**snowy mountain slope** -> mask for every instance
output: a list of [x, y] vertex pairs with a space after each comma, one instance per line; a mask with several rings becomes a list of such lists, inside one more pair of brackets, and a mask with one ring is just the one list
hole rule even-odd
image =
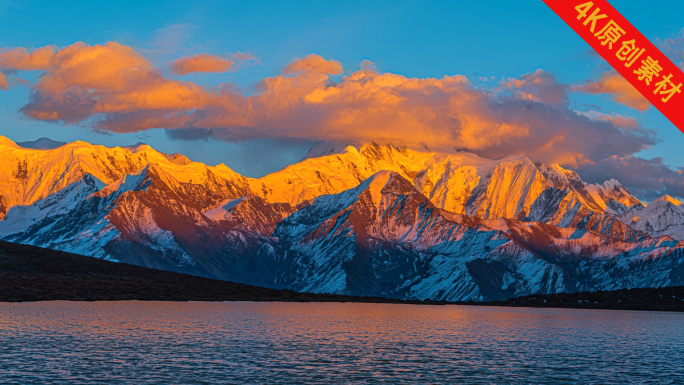
[[602, 184], [590, 184], [586, 186], [587, 191], [600, 206], [603, 209], [609, 213], [613, 214], [621, 214], [630, 209], [640, 209], [644, 207], [644, 204], [632, 196], [627, 189], [614, 179], [610, 179]]
[[279, 240], [277, 248], [285, 267], [277, 278], [287, 286], [297, 290], [365, 295], [379, 295], [403, 298], [462, 300], [493, 300], [528, 294], [645, 286], [662, 286], [681, 281], [684, 256], [681, 249], [684, 245], [667, 238], [637, 242], [627, 242], [605, 236], [590, 230], [565, 229], [550, 225], [505, 219], [487, 220], [441, 211], [397, 173], [380, 172], [353, 189], [338, 194], [319, 197], [278, 224], [274, 234]]
[[[194, 202], [207, 200], [188, 196], [185, 186], [160, 167], [150, 165], [137, 173], [128, 175], [90, 195], [85, 201], [65, 214], [45, 218], [25, 232], [6, 239], [146, 266], [266, 286], [299, 290], [399, 297], [459, 300], [487, 300], [534, 293], [547, 293], [617, 287], [614, 277], [630, 276], [632, 269], [615, 268], [606, 275], [605, 266], [593, 260], [591, 255], [613, 260], [626, 253], [633, 253], [620, 266], [632, 266], [640, 261], [656, 260], [665, 267], [655, 279], [648, 266], [638, 269], [642, 275], [632, 282], [620, 281], [622, 285], [648, 286], [669, 284], [680, 278], [672, 273], [681, 261], [675, 258], [663, 263], [658, 254], [676, 256], [677, 243], [659, 241], [655, 244], [622, 242], [588, 230], [581, 231], [503, 219], [492, 221], [442, 211], [397, 173], [382, 171], [353, 189], [334, 195], [322, 196], [295, 209], [285, 204], [269, 204], [257, 196], [235, 198], [216, 209], [205, 210]], [[532, 228], [542, 236], [527, 237], [521, 229]], [[572, 263], [576, 258], [589, 267], [589, 274]]]
[[684, 243], [668, 237], [650, 238], [635, 242], [628, 242], [605, 236], [591, 230], [577, 230], [557, 228], [546, 224], [523, 222], [507, 219], [502, 219], [507, 225], [506, 234], [541, 258], [558, 266], [564, 273], [567, 292], [580, 291], [611, 290], [618, 288], [655, 287], [684, 284]]
[[[365, 295], [381, 295], [405, 298], [416, 298], [428, 293], [416, 290], [415, 286], [431, 275], [431, 263], [436, 254], [449, 253], [451, 259], [461, 257], [467, 260], [486, 255], [488, 251], [510, 241], [499, 232], [488, 229], [480, 231], [447, 220], [429, 200], [413, 188], [412, 184], [397, 173], [382, 171], [373, 176], [356, 188], [334, 195], [319, 197], [278, 224], [274, 234], [279, 240], [277, 253], [281, 253], [285, 261], [283, 270], [277, 278], [297, 290]], [[451, 279], [425, 286], [424, 290], [452, 299], [482, 296], [477, 285], [462, 263], [440, 271]]]
[[[293, 213], [296, 209], [286, 203], [278, 203], [270, 204], [258, 196], [253, 195], [249, 195], [236, 199], [230, 199], [222, 203], [216, 208], [203, 213], [208, 218], [219, 222], [222, 227], [227, 229], [243, 231], [266, 236], [270, 236], [273, 232], [277, 223], [281, 221], [289, 215]], [[299, 207], [303, 207], [302, 203]]]
[[659, 236], [666, 235], [679, 240], [684, 240], [684, 207], [681, 202], [667, 195], [665, 195], [660, 198], [652, 202], [644, 208], [639, 210], [629, 210], [618, 217], [622, 222], [634, 228], [652, 235], [653, 236]]
[[47, 197], [30, 205], [24, 206], [14, 206], [8, 212], [4, 220], [0, 221], [0, 237], [2, 237], [22, 232], [37, 223], [49, 217], [52, 218], [60, 216], [67, 213], [73, 209], [84, 200], [104, 187], [104, 184], [91, 175], [87, 174], [81, 180], [77, 181]]
[[[415, 151], [390, 145], [374, 145], [362, 146], [359, 150], [353, 146], [347, 146], [341, 154], [339, 148], [334, 148], [334, 154], [314, 158], [308, 157], [297, 163], [252, 182], [252, 188], [270, 202], [285, 202], [295, 205], [321, 195], [337, 193], [357, 186], [376, 172], [384, 170], [395, 171], [411, 181], [419, 179], [419, 190], [425, 184], [428, 191], [432, 191], [434, 186], [442, 177], [445, 172], [453, 173], [464, 172], [476, 176], [485, 173], [498, 162], [480, 158], [473, 154], [461, 153], [449, 155]], [[456, 183], [452, 187], [461, 188]], [[463, 166], [464, 170], [457, 170]], [[447, 205], [452, 204], [448, 200]], [[437, 170], [441, 171], [438, 175]]]
[[473, 191], [466, 205], [466, 214], [488, 219], [511, 218], [522, 216], [529, 212], [532, 205], [547, 187], [543, 175], [529, 159], [522, 157], [514, 159], [502, 161], [489, 172]]
[[620, 214], [632, 208], [645, 207], [640, 201], [631, 195], [627, 189], [614, 179], [607, 181], [602, 184], [587, 184], [582, 181], [578, 174], [573, 171], [565, 169], [557, 165], [551, 164], [538, 164], [537, 166], [546, 179], [549, 188], [572, 191], [579, 201], [585, 205], [590, 210], [612, 214]]
[[[348, 145], [343, 151], [338, 144], [318, 146], [302, 161], [259, 179], [244, 178], [224, 165], [213, 167], [190, 161], [181, 155], [159, 153], [144, 143], [126, 147], [109, 148], [80, 142], [71, 143], [52, 150], [35, 150], [22, 148], [5, 138], [0, 141], [0, 165], [5, 172], [0, 171], [0, 217], [13, 206], [31, 204], [90, 174], [107, 185], [152, 163], [170, 173], [182, 183], [211, 185], [216, 197], [223, 196], [224, 200], [238, 192], [248, 195], [257, 195], [272, 203], [283, 202], [293, 206], [324, 194], [334, 194], [357, 186], [368, 177], [381, 170], [395, 171], [409, 180], [439, 208], [489, 219], [524, 217], [532, 221], [545, 221], [563, 226], [578, 222], [591, 213], [612, 214], [641, 204], [616, 182], [611, 180], [602, 186], [584, 184], [574, 172], [552, 165], [535, 165], [525, 157], [513, 156], [498, 160], [483, 159], [469, 153], [441, 154], [415, 151], [390, 145], [368, 145], [358, 149]], [[214, 199], [206, 205], [217, 205], [221, 201]], [[329, 155], [310, 157], [320, 153]]]
[[190, 162], [180, 154], [170, 155], [161, 153], [144, 144], [130, 149], [96, 146], [83, 142], [75, 142], [50, 150], [40, 150], [23, 148], [6, 138], [0, 136], [0, 219], [4, 218], [8, 210], [17, 205], [30, 205], [80, 180], [88, 174], [105, 184], [110, 184], [128, 174], [133, 173], [152, 163], [174, 174], [177, 179], [183, 183], [211, 185], [218, 195], [236, 192], [247, 193], [249, 188], [247, 179], [234, 172], [224, 165], [209, 167], [200, 163]]
[[[261, 198], [243, 199], [245, 203], [226, 213], [227, 217], [218, 222], [202, 214], [209, 207], [230, 197], [235, 200], [248, 191], [219, 191], [211, 178], [202, 179], [203, 184], [191, 184], [178, 180], [175, 176], [188, 177], [185, 173], [174, 172], [151, 163], [144, 168], [122, 178], [92, 193], [69, 209], [39, 218], [18, 233], [14, 231], [4, 236], [4, 240], [35, 245], [149, 267], [241, 282], [249, 281], [249, 274], [259, 274], [251, 267], [255, 264], [256, 253], [266, 238], [259, 231], [271, 231], [276, 225], [267, 221], [278, 221], [290, 212], [287, 206], [274, 205], [270, 217]], [[74, 189], [71, 186], [34, 204], [43, 208], [55, 196]], [[262, 202], [262, 206], [252, 204], [257, 210], [247, 211], [247, 202]], [[240, 217], [249, 218], [251, 222], [235, 219]], [[251, 238], [259, 239], [252, 243]]]
[[563, 226], [571, 226], [586, 220], [588, 216], [621, 213], [630, 208], [644, 206], [616, 181], [612, 180], [600, 185], [586, 185], [576, 173], [556, 165], [544, 164], [535, 164], [523, 156], [510, 156], [500, 160], [487, 160], [468, 153], [442, 154], [415, 151], [395, 146], [374, 144], [359, 148], [348, 146], [342, 151], [337, 144], [312, 150], [317, 154], [331, 154], [318, 157], [307, 156], [303, 161], [250, 183], [254, 191], [270, 202], [285, 202], [294, 205], [321, 195], [338, 193], [354, 187], [378, 171], [387, 170], [396, 172], [412, 182], [414, 186], [431, 200], [437, 207], [458, 213], [471, 215], [489, 219], [504, 218], [525, 218], [530, 221], [541, 221]]

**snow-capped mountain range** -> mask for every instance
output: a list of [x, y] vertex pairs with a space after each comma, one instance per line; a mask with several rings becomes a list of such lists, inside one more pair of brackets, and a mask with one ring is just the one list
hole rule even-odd
[[576, 173], [553, 164], [536, 164], [521, 155], [492, 161], [468, 153], [440, 154], [389, 145], [324, 144], [313, 148], [302, 161], [259, 179], [243, 177], [223, 164], [211, 167], [177, 154], [163, 154], [144, 144], [112, 148], [77, 142], [46, 149], [26, 148], [0, 136], [0, 236], [4, 240], [63, 250], [105, 259], [263, 286], [308, 291], [418, 299], [485, 301], [529, 294], [677, 285], [684, 283], [684, 210], [674, 198], [664, 197], [646, 207], [615, 179], [601, 184], [585, 184]]
[[620, 215], [619, 219], [623, 222], [638, 230], [646, 232], [654, 236], [659, 236], [666, 235], [679, 240], [684, 240], [684, 207], [681, 202], [667, 195], [665, 195], [660, 198], [652, 202], [643, 209], [632, 209]]

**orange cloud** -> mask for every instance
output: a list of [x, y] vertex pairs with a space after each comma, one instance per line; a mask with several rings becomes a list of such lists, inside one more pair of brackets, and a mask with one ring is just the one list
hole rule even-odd
[[31, 52], [24, 48], [19, 48], [0, 50], [0, 68], [22, 70], [43, 70], [48, 68], [55, 54], [55, 49], [51, 46], [47, 46], [35, 50]]
[[170, 68], [172, 72], [177, 75], [185, 75], [191, 73], [201, 72], [214, 73], [221, 73], [229, 71], [235, 71], [241, 62], [250, 61], [259, 61], [250, 54], [237, 53], [230, 59], [219, 56], [211, 55], [207, 53], [203, 53], [190, 57], [182, 57], [172, 63]]
[[528, 136], [528, 129], [525, 124], [511, 124], [500, 119], [487, 108], [488, 97], [473, 88], [464, 76], [446, 76], [441, 79], [428, 78], [424, 79], [410, 78], [394, 74], [380, 74], [367, 67], [344, 77], [338, 84], [332, 83], [326, 72], [341, 73], [342, 69], [338, 62], [326, 61], [317, 55], [310, 55], [302, 60], [297, 59], [283, 70], [283, 74], [262, 80], [258, 87], [259, 93], [246, 99], [252, 110], [260, 112], [254, 116], [253, 130], [246, 134], [255, 137], [309, 138], [316, 140], [344, 140], [353, 139], [360, 142], [385, 141], [415, 145], [423, 143], [435, 148], [467, 147], [477, 149], [499, 144], [508, 139]]
[[31, 87], [30, 100], [20, 109], [23, 114], [33, 119], [83, 125], [112, 132], [134, 132], [152, 128], [162, 128], [181, 133], [178, 137], [212, 136], [218, 139], [236, 141], [260, 138], [281, 138], [311, 140], [351, 140], [362, 143], [381, 141], [440, 150], [466, 149], [487, 157], [501, 157], [512, 153], [523, 154], [540, 161], [553, 161], [574, 165], [590, 162], [612, 154], [629, 155], [657, 141], [652, 133], [639, 127], [627, 131], [617, 128], [613, 122], [587, 118], [568, 109], [565, 97], [567, 86], [558, 83], [553, 75], [540, 70], [508, 81], [508, 94], [520, 92], [531, 97], [503, 97], [495, 90], [477, 89], [462, 75], [439, 78], [411, 78], [395, 74], [377, 72], [369, 61], [361, 69], [333, 81], [332, 76], [345, 73], [340, 63], [314, 54], [295, 59], [278, 75], [260, 80], [253, 94], [245, 95], [228, 83], [211, 88], [167, 78], [145, 58], [131, 48], [114, 42], [101, 45], [74, 44], [60, 49], [48, 47], [31, 52], [21, 49], [0, 52], [0, 69], [19, 70], [40, 70], [46, 73]]
[[316, 54], [310, 54], [303, 59], [297, 58], [285, 67], [282, 72], [283, 75], [290, 75], [299, 72], [308, 72], [329, 75], [339, 75], [343, 73], [342, 65], [337, 60], [327, 60]]
[[617, 102], [640, 111], [645, 111], [651, 107], [650, 102], [637, 91], [627, 80], [614, 70], [610, 70], [603, 73], [601, 78], [597, 81], [590, 81], [583, 84], [572, 86], [570, 90], [591, 94], [608, 94], [612, 95], [613, 99]]
[[5, 76], [1, 71], [0, 74], [0, 90], [4, 90], [4, 91], [8, 90], [8, 84], [6, 80]]
[[[147, 60], [131, 48], [112, 42], [102, 45], [87, 45], [80, 42], [56, 51], [49, 47], [39, 49], [31, 53], [23, 49], [16, 49], [0, 53], [0, 68], [23, 70], [41, 70], [46, 72], [33, 88], [30, 102], [20, 109], [26, 116], [40, 120], [61, 121], [68, 123], [77, 123], [100, 114], [135, 114], [141, 111], [164, 111], [190, 110], [200, 106], [209, 106], [218, 98], [216, 94], [207, 91], [191, 82], [179, 82], [164, 78], [163, 74]], [[143, 124], [135, 127], [122, 127], [121, 130], [126, 131], [149, 128]], [[146, 124], [152, 124], [159, 119], [154, 119]]]

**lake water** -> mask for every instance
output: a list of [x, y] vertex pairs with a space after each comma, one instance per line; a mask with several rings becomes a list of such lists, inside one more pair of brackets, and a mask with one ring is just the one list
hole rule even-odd
[[0, 304], [0, 383], [175, 383], [449, 383], [462, 382], [481, 383], [684, 383], [684, 314], [616, 311], [376, 304], [308, 303], [265, 303], [59, 302]]

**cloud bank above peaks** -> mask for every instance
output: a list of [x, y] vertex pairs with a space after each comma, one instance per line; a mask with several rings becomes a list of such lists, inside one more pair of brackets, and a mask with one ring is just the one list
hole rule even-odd
[[[174, 139], [212, 138], [235, 142], [254, 139], [275, 139], [317, 141], [389, 142], [441, 151], [465, 149], [486, 157], [498, 158], [512, 154], [523, 154], [536, 161], [553, 162], [572, 167], [597, 163], [610, 156], [627, 157], [658, 142], [655, 133], [627, 119], [587, 116], [569, 109], [567, 85], [559, 83], [553, 75], [541, 70], [503, 81], [494, 88], [479, 88], [462, 75], [445, 76], [441, 78], [412, 78], [396, 74], [378, 72], [372, 63], [365, 61], [359, 70], [346, 73], [340, 62], [314, 54], [292, 60], [278, 75], [263, 78], [248, 95], [229, 82], [209, 87], [167, 77], [147, 59], [130, 47], [113, 42], [100, 45], [78, 43], [62, 48], [48, 46], [31, 51], [21, 48], [0, 50], [0, 69], [15, 71], [37, 70], [44, 73], [30, 89], [29, 99], [19, 112], [32, 119], [91, 127], [96, 130], [124, 133], [164, 127]], [[176, 74], [231, 70], [235, 64], [228, 58], [202, 54], [174, 61], [172, 68]]]
[[672, 169], [665, 164], [663, 158], [657, 157], [649, 160], [636, 156], [612, 156], [595, 163], [580, 165], [577, 171], [584, 181], [591, 183], [600, 183], [611, 178], [615, 178], [628, 188], [632, 194], [647, 202], [656, 199], [665, 194], [677, 197], [684, 198], [684, 168]]

